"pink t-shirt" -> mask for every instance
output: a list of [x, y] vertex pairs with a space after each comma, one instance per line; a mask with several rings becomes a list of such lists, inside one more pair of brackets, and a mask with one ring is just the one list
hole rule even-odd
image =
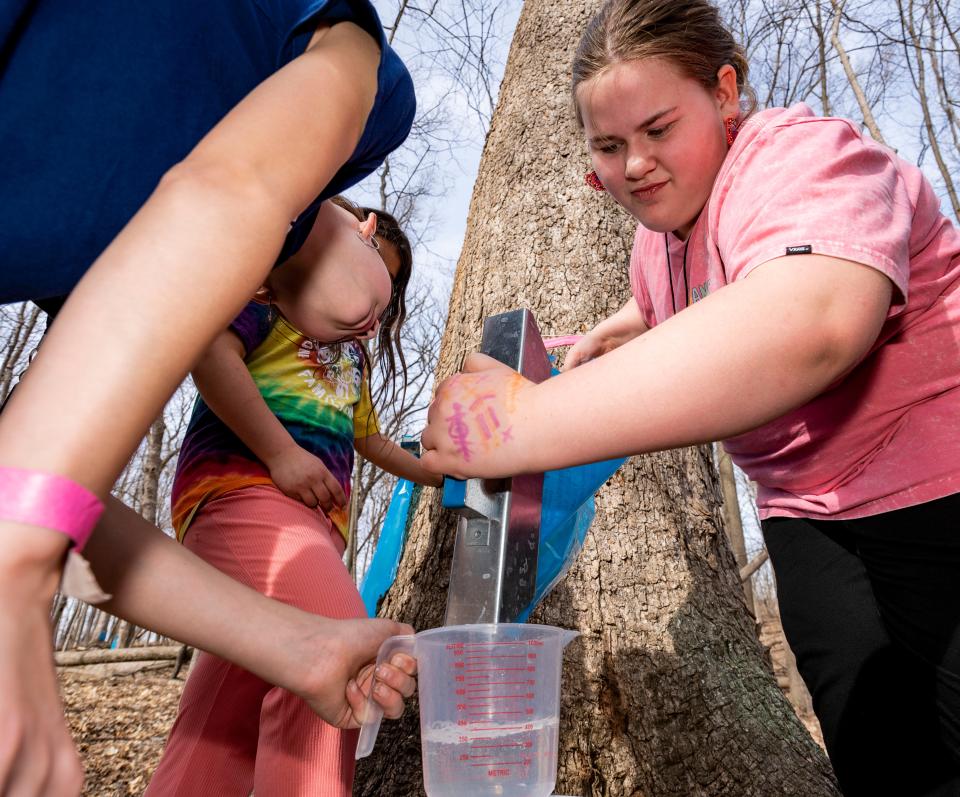
[[835, 519], [863, 517], [924, 502], [960, 491], [960, 234], [941, 213], [937, 197], [919, 169], [868, 138], [849, 120], [816, 117], [807, 105], [762, 111], [744, 123], [719, 173], [709, 200], [686, 241], [638, 227], [630, 267], [631, 288], [647, 324], [651, 327], [730, 282], [746, 277], [757, 266], [784, 255], [809, 253], [833, 256], [868, 265], [887, 275], [895, 286], [893, 301], [879, 338], [863, 361], [839, 383], [805, 405], [757, 429], [724, 442], [732, 458], [759, 486], [760, 517], [784, 516]]

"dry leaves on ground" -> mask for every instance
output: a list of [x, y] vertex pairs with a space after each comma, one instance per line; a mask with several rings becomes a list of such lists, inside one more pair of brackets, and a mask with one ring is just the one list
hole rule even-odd
[[159, 759], [166, 736], [175, 716], [183, 681], [171, 679], [172, 664], [163, 663], [131, 674], [116, 674], [117, 671], [80, 667], [60, 670], [60, 679], [67, 718], [86, 771], [84, 797], [125, 797], [142, 794]]

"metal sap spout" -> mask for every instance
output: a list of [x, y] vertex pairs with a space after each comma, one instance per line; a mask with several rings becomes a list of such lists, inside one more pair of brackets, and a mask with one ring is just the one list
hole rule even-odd
[[[508, 479], [492, 480], [470, 479], [465, 481], [445, 479], [442, 505], [460, 514], [452, 564], [444, 625], [455, 625], [487, 622], [514, 623], [535, 595], [543, 484], [543, 473], [519, 475]], [[542, 382], [550, 376], [551, 364], [534, 317], [529, 310], [519, 309], [486, 318], [480, 351], [515, 369], [532, 382]]]

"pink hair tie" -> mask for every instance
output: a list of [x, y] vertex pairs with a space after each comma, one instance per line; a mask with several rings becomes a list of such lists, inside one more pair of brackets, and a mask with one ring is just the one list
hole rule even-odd
[[73, 541], [76, 551], [81, 552], [104, 509], [104, 504], [95, 494], [70, 479], [57, 475], [9, 467], [0, 467], [0, 521], [22, 523], [50, 529], [64, 534]]

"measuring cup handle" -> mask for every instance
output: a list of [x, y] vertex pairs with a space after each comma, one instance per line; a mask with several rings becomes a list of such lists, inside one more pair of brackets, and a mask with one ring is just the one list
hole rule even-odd
[[[363, 724], [362, 724], [355, 755], [356, 760], [366, 757], [372, 752], [383, 716], [383, 709], [373, 698], [375, 675], [370, 684], [370, 692], [367, 698]], [[382, 644], [378, 652], [376, 666], [378, 667], [398, 651], [414, 656], [415, 636], [411, 635], [389, 637]]]

